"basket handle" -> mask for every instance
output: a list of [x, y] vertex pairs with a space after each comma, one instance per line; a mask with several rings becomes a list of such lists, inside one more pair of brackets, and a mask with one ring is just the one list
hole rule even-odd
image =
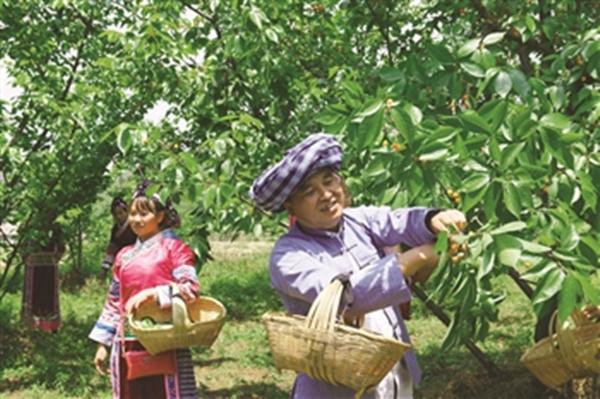
[[[594, 323], [586, 317], [580, 309], [575, 308], [571, 313], [570, 317], [576, 327], [580, 327]], [[550, 320], [548, 328], [548, 336], [552, 336], [555, 332], [558, 334], [562, 333], [562, 325], [558, 319], [558, 312], [557, 310], [553, 312]]]
[[171, 284], [172, 290], [172, 316], [173, 324], [175, 331], [180, 332], [186, 330], [188, 323], [188, 317], [187, 306], [185, 302], [181, 296], [177, 284]]
[[[567, 369], [574, 375], [580, 374], [582, 370], [575, 356], [573, 345], [572, 338], [564, 327], [564, 323], [560, 323], [558, 316], [558, 311], [555, 311], [552, 316], [549, 328], [549, 336], [551, 337], [553, 344], [553, 349], [557, 350]], [[575, 309], [570, 316], [574, 326], [577, 328], [590, 324], [590, 322], [579, 309]], [[552, 334], [552, 326], [555, 326], [555, 334]]]
[[305, 326], [309, 328], [327, 331], [332, 331], [334, 330], [336, 318], [344, 286], [342, 282], [336, 279], [327, 286], [323, 290], [317, 297], [311, 306], [305, 321]]

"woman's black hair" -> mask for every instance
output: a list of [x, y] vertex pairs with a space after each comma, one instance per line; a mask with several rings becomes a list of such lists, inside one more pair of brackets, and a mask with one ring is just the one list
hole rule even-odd
[[142, 207], [148, 207], [149, 210], [153, 212], [165, 212], [164, 218], [161, 224], [161, 229], [170, 228], [178, 228], [181, 224], [181, 220], [169, 197], [164, 203], [156, 193], [150, 196], [146, 195], [146, 189], [153, 183], [148, 180], [143, 180], [137, 187], [134, 193], [131, 206], [136, 199], [141, 197], [147, 199], [148, 203]]
[[125, 209], [129, 208], [128, 207], [128, 205], [124, 199], [120, 196], [115, 196], [112, 201], [111, 206], [111, 212], [114, 212], [117, 208], [121, 207]]

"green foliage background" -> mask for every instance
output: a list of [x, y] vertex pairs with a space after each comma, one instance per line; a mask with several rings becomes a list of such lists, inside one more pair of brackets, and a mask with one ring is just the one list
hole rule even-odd
[[[493, 277], [504, 274], [534, 287], [530, 295], [534, 310], [542, 316], [557, 302], [562, 320], [583, 303], [600, 304], [600, 291], [589, 282], [598, 268], [600, 213], [598, 186], [600, 179], [599, 93], [600, 39], [597, 3], [574, 0], [520, 1], [327, 1], [310, 3], [291, 1], [69, 1], [0, 1], [0, 55], [21, 95], [0, 103], [0, 219], [3, 229], [0, 287], [4, 292], [20, 271], [19, 255], [27, 242], [43, 242], [51, 224], [58, 221], [71, 241], [78, 233], [74, 225], [86, 226], [86, 243], [99, 225], [89, 208], [99, 196], [130, 190], [142, 174], [159, 182], [155, 187], [185, 206], [186, 238], [203, 257], [209, 249], [206, 234], [275, 233], [282, 215], [264, 215], [254, 209], [246, 196], [252, 180], [290, 146], [311, 132], [324, 130], [338, 136], [346, 148], [344, 173], [357, 204], [375, 203], [393, 206], [457, 207], [467, 213], [471, 226], [463, 239], [468, 245], [467, 257], [455, 265], [445, 260], [430, 284], [430, 293], [454, 314], [445, 342], [449, 346], [469, 337], [484, 338], [504, 293], [494, 287]], [[169, 105], [165, 119], [151, 124], [143, 117], [159, 100]], [[6, 223], [17, 227], [17, 234], [8, 236]], [[123, 185], [109, 185], [118, 178]]]

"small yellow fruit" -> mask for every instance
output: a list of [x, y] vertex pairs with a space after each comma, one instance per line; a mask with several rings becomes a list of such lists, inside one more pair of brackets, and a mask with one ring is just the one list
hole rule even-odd
[[455, 254], [459, 251], [460, 247], [461, 246], [457, 243], [452, 243], [450, 247], [450, 252], [451, 254]]
[[393, 143], [392, 145], [392, 149], [393, 151], [398, 153], [404, 150], [404, 145], [397, 143]]

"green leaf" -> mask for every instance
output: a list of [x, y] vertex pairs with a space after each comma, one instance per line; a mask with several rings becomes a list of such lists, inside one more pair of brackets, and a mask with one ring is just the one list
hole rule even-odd
[[434, 250], [438, 253], [446, 253], [448, 250], [448, 234], [446, 231], [442, 231], [438, 234], [434, 248]]
[[521, 98], [521, 99], [526, 100], [529, 96], [531, 89], [526, 77], [520, 70], [516, 69], [512, 69], [508, 73], [511, 79], [512, 86], [516, 92]]
[[498, 95], [503, 98], [507, 96], [510, 91], [512, 87], [512, 82], [510, 77], [508, 73], [502, 71], [497, 74], [494, 85], [495, 90]]
[[469, 212], [472, 208], [478, 204], [480, 204], [482, 199], [486, 194], [490, 186], [484, 186], [484, 187], [474, 192], [470, 192], [465, 194], [463, 204], [462, 202], [461, 210], [465, 213]]
[[488, 275], [493, 269], [495, 264], [496, 256], [495, 252], [489, 250], [484, 253], [480, 267], [478, 271], [478, 278], [480, 279]]
[[460, 329], [461, 320], [460, 319], [460, 313], [456, 312], [450, 323], [443, 340], [440, 350], [443, 351], [447, 351], [457, 345], [461, 342]]
[[187, 152], [183, 152], [179, 154], [179, 156], [182, 162], [188, 171], [193, 174], [194, 173], [198, 170], [198, 165], [191, 153]]
[[556, 266], [551, 268], [548, 273], [543, 276], [538, 282], [534, 291], [533, 296], [532, 304], [534, 305], [543, 303], [555, 296], [561, 288], [563, 282], [565, 278], [564, 273]]
[[567, 319], [576, 307], [578, 297], [582, 296], [582, 289], [576, 277], [574, 277], [571, 273], [567, 273], [559, 293], [558, 312], [559, 320], [562, 322], [566, 321]]
[[497, 182], [492, 182], [484, 197], [483, 202], [483, 207], [485, 215], [488, 220], [494, 219], [499, 198], [499, 186]]
[[492, 158], [495, 162], [500, 163], [502, 155], [502, 154], [498, 141], [496, 134], [492, 134], [492, 136], [490, 140], [489, 148], [490, 154]]
[[377, 158], [374, 162], [370, 163], [366, 169], [364, 169], [363, 174], [364, 176], [372, 179], [377, 178], [384, 174], [388, 171], [388, 166], [382, 162], [381, 158]]
[[518, 218], [520, 217], [521, 209], [521, 203], [518, 191], [514, 183], [510, 182], [506, 182], [502, 184], [503, 188], [503, 201], [506, 207], [512, 214]]
[[557, 113], [550, 113], [552, 114], [547, 114], [543, 116], [540, 120], [540, 124], [543, 126], [554, 129], [562, 130], [570, 126], [572, 122], [571, 122], [570, 118], [563, 114]]
[[439, 62], [443, 64], [448, 64], [454, 62], [453, 58], [451, 54], [444, 45], [440, 44], [436, 45], [432, 44], [427, 47], [432, 56]]
[[411, 104], [407, 104], [407, 105], [403, 107], [404, 109], [410, 117], [412, 122], [415, 126], [420, 124], [422, 120], [422, 114], [421, 110], [417, 107]]
[[535, 33], [536, 31], [536, 23], [534, 19], [531, 15], [526, 15], [525, 18], [525, 23], [527, 27], [527, 28], [531, 33]]
[[582, 195], [584, 199], [587, 208], [591, 210], [596, 209], [598, 197], [598, 195], [596, 187], [593, 183], [592, 179], [590, 175], [581, 170], [577, 172], [577, 176], [581, 189]]
[[493, 132], [497, 131], [500, 126], [505, 120], [507, 114], [508, 108], [508, 101], [499, 101], [490, 111], [486, 118], [490, 121], [491, 125], [491, 129]]
[[379, 72], [379, 77], [385, 82], [391, 83], [396, 81], [401, 80], [405, 78], [404, 72], [396, 68], [390, 67], [383, 67]]
[[214, 148], [215, 154], [219, 157], [223, 157], [225, 154], [227, 150], [227, 145], [225, 141], [226, 140], [218, 139], [214, 141]]
[[128, 125], [121, 124], [118, 126], [117, 139], [117, 145], [120, 151], [125, 155], [132, 144], [132, 137], [130, 129], [129, 130]]
[[212, 13], [213, 11], [213, 14], [216, 10], [220, 2], [220, 0], [209, 0], [209, 7]]
[[381, 131], [383, 124], [384, 111], [381, 107], [376, 113], [372, 114], [364, 119], [362, 123], [358, 126], [357, 135], [354, 141], [356, 145], [359, 149], [363, 149], [371, 146], [377, 139]]
[[358, 113], [353, 121], [358, 122], [359, 122], [364, 118], [372, 115], [376, 113], [382, 109], [385, 103], [381, 100], [371, 100], [363, 109], [363, 110]]
[[263, 28], [262, 23], [263, 21], [267, 21], [267, 19], [265, 15], [261, 9], [253, 5], [252, 4], [249, 14], [250, 19], [256, 27], [260, 30]]
[[521, 239], [519, 239], [522, 245], [524, 251], [535, 254], [544, 253], [551, 251], [551, 248], [537, 243], [535, 242], [528, 241]]
[[449, 152], [448, 148], [444, 148], [431, 152], [432, 153], [423, 154], [418, 157], [419, 160], [423, 162], [435, 161], [446, 158]]
[[494, 242], [497, 248], [498, 259], [500, 263], [511, 267], [515, 267], [521, 256], [522, 251], [521, 248], [521, 244], [518, 239], [508, 234], [498, 235], [494, 236]]
[[505, 32], [494, 32], [485, 36], [483, 40], [483, 44], [488, 45], [494, 44], [499, 42], [504, 38], [505, 34]]
[[478, 190], [488, 184], [490, 180], [490, 176], [486, 173], [481, 173], [475, 172], [467, 177], [463, 183], [462, 187], [465, 192], [472, 192]]
[[334, 125], [340, 121], [345, 116], [337, 112], [329, 109], [325, 109], [316, 116], [315, 121], [316, 122], [324, 126], [329, 126]]
[[511, 167], [514, 162], [525, 146], [526, 145], [525, 141], [517, 144], [510, 144], [505, 147], [502, 152], [500, 167], [502, 170], [506, 170]]
[[272, 28], [267, 28], [265, 31], [265, 35], [273, 42], [277, 44], [279, 43], [279, 38], [275, 30], [271, 29]]
[[498, 235], [507, 233], [511, 232], [520, 231], [526, 228], [527, 226], [524, 222], [518, 221], [514, 221], [516, 222], [511, 222], [503, 225], [490, 231], [490, 233], [488, 234], [494, 235]]
[[564, 105], [565, 101], [565, 91], [563, 87], [561, 86], [553, 86], [548, 89], [548, 93], [551, 101], [554, 107], [554, 109], [559, 109]]
[[461, 58], [465, 57], [471, 54], [478, 48], [480, 41], [480, 39], [472, 39], [464, 43], [460, 48], [457, 53], [458, 57]]
[[600, 306], [600, 291], [594, 286], [592, 284], [589, 276], [584, 276], [577, 272], [572, 272], [575, 277], [581, 285], [585, 299], [590, 303], [597, 306]]
[[394, 125], [401, 135], [404, 136], [410, 144], [413, 140], [413, 133], [415, 129], [410, 116], [403, 110], [399, 110], [393, 109], [391, 112], [391, 117]]
[[394, 199], [400, 188], [400, 185], [395, 185], [397, 186], [390, 187], [383, 191], [380, 196], [380, 200], [379, 203], [383, 205], [389, 205]]
[[485, 120], [474, 111], [468, 110], [459, 115], [461, 121], [466, 128], [473, 131], [485, 133], [490, 134], [491, 130], [489, 126]]
[[477, 78], [482, 78], [486, 75], [482, 68], [477, 65], [473, 63], [467, 62], [462, 62], [460, 65], [461, 68], [470, 75]]

